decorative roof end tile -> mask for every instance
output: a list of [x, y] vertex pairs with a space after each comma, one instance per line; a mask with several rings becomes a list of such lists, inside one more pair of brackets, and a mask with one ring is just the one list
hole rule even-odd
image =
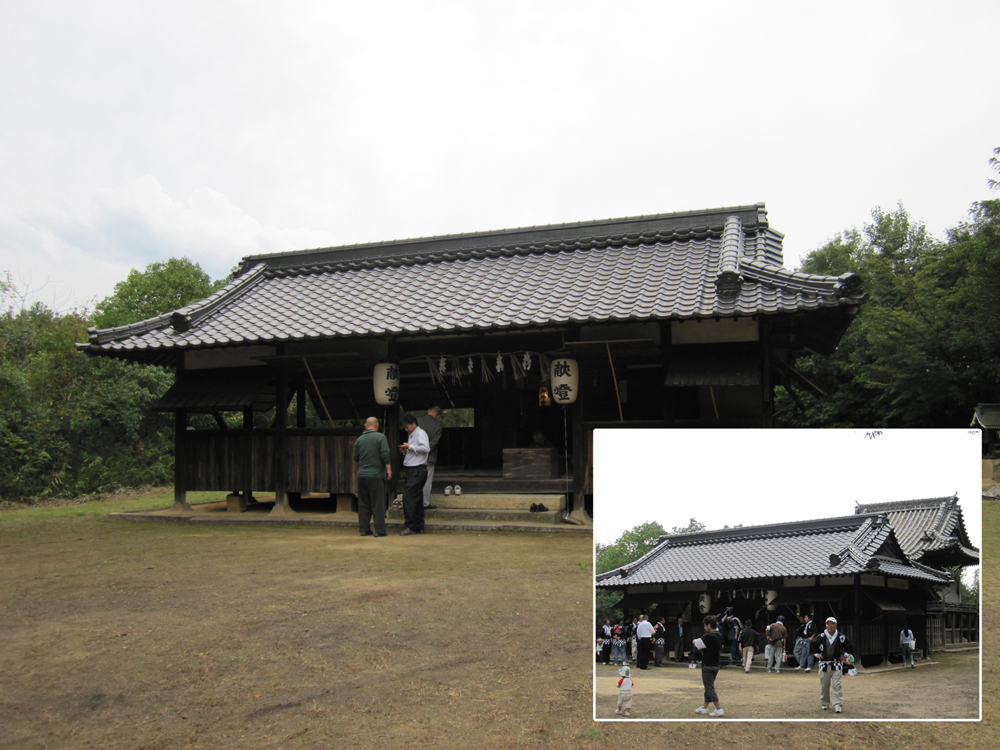
[[741, 221], [738, 216], [730, 216], [726, 220], [722, 238], [718, 272], [715, 283], [717, 294], [721, 299], [736, 299], [742, 287], [743, 279], [740, 273], [740, 259], [743, 253], [744, 237]]

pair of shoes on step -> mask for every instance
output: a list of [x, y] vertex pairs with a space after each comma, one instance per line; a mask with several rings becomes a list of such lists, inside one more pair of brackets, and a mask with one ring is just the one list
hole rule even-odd
[[530, 512], [545, 512], [549, 510], [544, 504], [539, 503], [537, 504], [533, 503], [530, 507]]
[[454, 495], [462, 495], [462, 490], [460, 485], [456, 485], [452, 486], [446, 486], [443, 493], [447, 496]]

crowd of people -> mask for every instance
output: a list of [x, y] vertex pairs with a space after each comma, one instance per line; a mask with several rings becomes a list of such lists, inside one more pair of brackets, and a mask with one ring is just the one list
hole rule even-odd
[[[695, 713], [718, 717], [724, 716], [715, 683], [726, 649], [732, 665], [740, 665], [749, 675], [755, 654], [763, 644], [765, 673], [780, 673], [791, 655], [796, 663], [794, 671], [811, 672], [816, 668], [819, 674], [821, 710], [842, 713], [844, 705], [842, 679], [844, 670], [856, 675], [854, 645], [849, 637], [838, 629], [837, 618], [827, 617], [823, 629], [818, 629], [808, 613], [801, 615], [795, 627], [786, 626], [784, 616], [779, 616], [759, 634], [749, 619], [742, 623], [728, 610], [721, 616], [706, 616], [698, 628], [691, 624], [687, 639], [683, 617], [668, 627], [662, 615], [652, 624], [646, 614], [613, 623], [608, 619], [597, 629], [596, 662], [619, 667], [619, 694], [617, 714], [631, 715], [632, 696], [635, 685], [629, 662], [641, 671], [663, 666], [672, 649], [674, 662], [688, 662], [691, 668], [701, 667], [704, 700]], [[905, 623], [899, 637], [904, 667], [914, 668], [915, 635]]]

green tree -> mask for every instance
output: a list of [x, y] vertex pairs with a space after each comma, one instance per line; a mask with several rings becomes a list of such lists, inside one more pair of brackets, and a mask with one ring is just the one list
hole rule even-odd
[[[921, 223], [912, 221], [902, 206], [892, 213], [876, 208], [863, 231], [850, 230], [808, 256], [800, 269], [812, 273], [840, 274], [851, 271], [859, 273], [870, 297], [832, 357], [801, 359], [795, 367], [824, 394], [821, 398], [812, 392], [779, 392], [776, 402], [779, 424], [804, 427], [939, 427], [965, 425], [977, 401], [994, 401], [1000, 388], [1000, 273], [1000, 201], [984, 201], [974, 205], [969, 220], [948, 233], [947, 242], [934, 241]], [[798, 390], [795, 381], [786, 386]]]
[[677, 534], [697, 532], [706, 530], [707, 526], [693, 517], [689, 519], [689, 523], [683, 527], [679, 526], [672, 527], [670, 534]]
[[91, 320], [79, 311], [58, 314], [39, 303], [25, 306], [8, 273], [0, 273], [0, 444], [0, 499], [26, 500], [51, 496], [64, 496], [168, 482], [172, 474], [172, 426], [167, 416], [149, 411], [149, 404], [169, 387], [173, 377], [168, 370], [107, 359], [85, 359], [73, 344], [84, 339]]
[[620, 567], [640, 558], [655, 547], [659, 538], [666, 533], [662, 526], [656, 521], [641, 524], [624, 533], [613, 543], [609, 545], [596, 544], [597, 573], [603, 573]]
[[166, 261], [149, 264], [143, 272], [132, 269], [126, 279], [115, 285], [114, 292], [96, 305], [93, 322], [99, 328], [108, 328], [130, 324], [181, 308], [206, 297], [224, 285], [225, 280], [213, 282], [200, 266], [186, 258], [172, 258]]

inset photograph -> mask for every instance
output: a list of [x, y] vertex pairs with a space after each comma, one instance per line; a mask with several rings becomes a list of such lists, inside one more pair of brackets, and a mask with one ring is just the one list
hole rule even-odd
[[980, 550], [982, 545], [981, 436], [978, 430], [597, 430], [594, 438], [595, 608], [594, 720], [936, 720], [981, 720]]

